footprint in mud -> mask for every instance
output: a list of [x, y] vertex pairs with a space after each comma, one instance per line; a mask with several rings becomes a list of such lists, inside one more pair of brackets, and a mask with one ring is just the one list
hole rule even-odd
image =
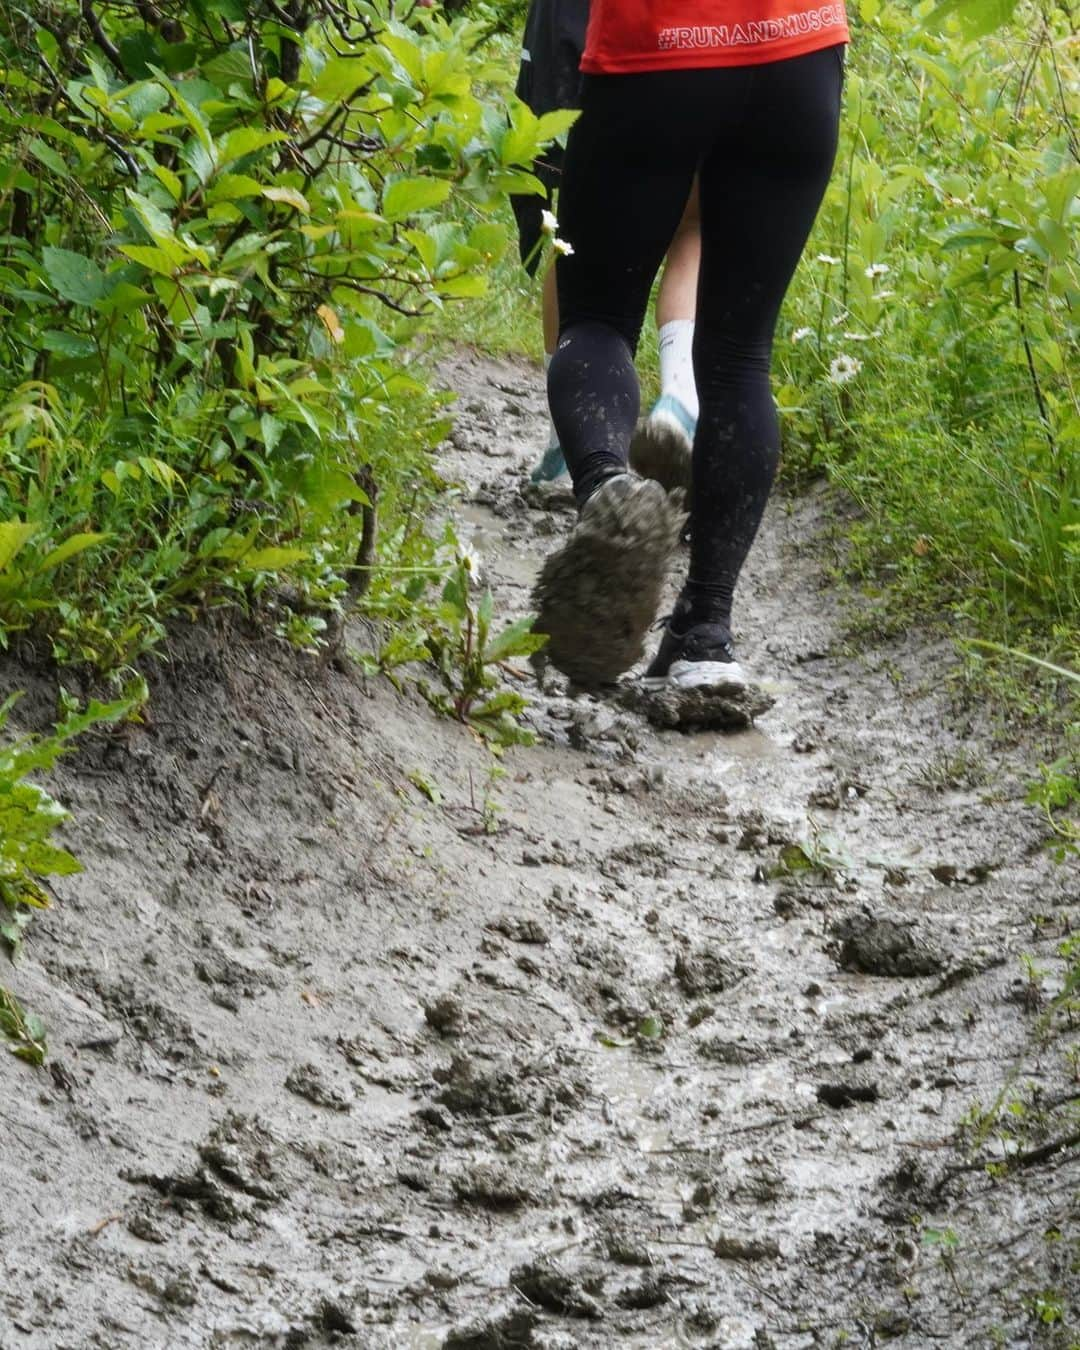
[[353, 1090], [331, 1082], [320, 1067], [312, 1063], [297, 1065], [287, 1076], [284, 1085], [291, 1092], [315, 1104], [340, 1112], [350, 1112], [353, 1105]]

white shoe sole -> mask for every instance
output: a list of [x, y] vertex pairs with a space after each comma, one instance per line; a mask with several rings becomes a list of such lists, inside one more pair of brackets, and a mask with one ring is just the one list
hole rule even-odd
[[642, 685], [646, 690], [659, 691], [667, 688], [682, 689], [710, 688], [718, 690], [727, 689], [745, 689], [749, 683], [747, 675], [737, 662], [684, 661], [674, 661], [665, 676], [643, 678]]

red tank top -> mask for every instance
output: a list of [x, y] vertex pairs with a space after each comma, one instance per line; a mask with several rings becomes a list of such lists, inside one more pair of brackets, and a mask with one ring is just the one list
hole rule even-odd
[[843, 0], [826, 3], [816, 0], [592, 0], [586, 45], [580, 68], [585, 73], [623, 73], [665, 69], [749, 65], [784, 59], [850, 40]]

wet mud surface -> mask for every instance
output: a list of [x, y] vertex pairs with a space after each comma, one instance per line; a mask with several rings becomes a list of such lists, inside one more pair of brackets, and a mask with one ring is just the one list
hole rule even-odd
[[[1022, 800], [1038, 751], [956, 697], [947, 648], [917, 632], [852, 655], [842, 640], [846, 619], [826, 569], [843, 503], [818, 493], [774, 501], [738, 598], [738, 650], [774, 703], [742, 731], [671, 731], [614, 697], [576, 695], [552, 672], [530, 696], [538, 745], [509, 752], [495, 784], [484, 749], [414, 696], [227, 628], [177, 634], [156, 673], [148, 723], [96, 738], [55, 779], [77, 814], [67, 839], [88, 869], [58, 886], [58, 905], [33, 925], [24, 962], [4, 980], [49, 1023], [52, 1055], [44, 1073], [0, 1055], [0, 1348], [364, 1346], [377, 1350], [549, 1350], [1067, 1344], [1033, 1311], [1039, 1290], [1076, 1295], [1077, 1149], [1038, 1150], [1066, 1130], [1071, 1084], [1060, 1043], [1036, 1044], [1042, 990], [1019, 964], [1028, 952], [1054, 989], [1056, 948], [1077, 899], [1076, 875], [1046, 858], [1041, 820]], [[574, 520], [567, 490], [526, 484], [542, 435], [542, 381], [533, 369], [459, 354], [443, 370], [462, 400], [441, 470], [463, 487], [455, 509], [506, 620], [524, 611], [543, 558]], [[1022, 1167], [1000, 1180], [965, 1166], [962, 1125], [1010, 1079], [1060, 1110], [1028, 1129]], [[27, 687], [23, 725], [47, 723], [56, 686], [8, 661], [4, 686]]]

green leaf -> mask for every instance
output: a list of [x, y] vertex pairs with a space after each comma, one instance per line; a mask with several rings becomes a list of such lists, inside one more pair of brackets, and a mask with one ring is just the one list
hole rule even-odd
[[435, 288], [440, 295], [450, 298], [477, 298], [486, 294], [488, 289], [488, 277], [478, 273], [467, 273], [435, 282]]
[[44, 247], [42, 257], [45, 273], [54, 290], [64, 299], [80, 305], [92, 305], [105, 296], [106, 286], [104, 273], [94, 261], [84, 255], [62, 248]]
[[388, 183], [383, 199], [383, 213], [387, 220], [396, 221], [440, 205], [450, 195], [451, 185], [447, 180], [429, 178], [399, 178]]
[[268, 547], [243, 554], [240, 559], [243, 565], [253, 570], [274, 571], [288, 567], [308, 558], [309, 552], [305, 549], [285, 547]]
[[229, 132], [218, 150], [218, 162], [220, 167], [245, 157], [259, 150], [287, 139], [285, 133], [278, 131], [267, 131], [252, 127], [239, 127]]
[[110, 537], [107, 533], [84, 532], [73, 535], [44, 557], [34, 571], [41, 573], [51, 570], [68, 559]]
[[1018, 0], [944, 0], [930, 14], [926, 20], [926, 26], [933, 29], [940, 29], [948, 18], [955, 14], [959, 19], [966, 36], [972, 40], [984, 37], [1011, 20]]
[[142, 30], [121, 37], [117, 43], [122, 63], [130, 78], [137, 80], [142, 80], [151, 75], [153, 65], [160, 62], [161, 56], [154, 35], [146, 30]]
[[3, 572], [26, 543], [37, 532], [38, 526], [28, 522], [8, 521], [0, 523], [0, 572]]
[[334, 57], [326, 63], [309, 91], [311, 96], [326, 103], [339, 104], [345, 102], [364, 84], [371, 78], [372, 72], [366, 60], [349, 57]]
[[440, 791], [431, 780], [418, 771], [412, 771], [407, 776], [409, 781], [434, 805], [440, 805], [443, 799]]
[[61, 330], [50, 329], [41, 334], [39, 344], [42, 349], [63, 356], [79, 359], [91, 358], [97, 355], [97, 348], [91, 339], [85, 335]]
[[67, 165], [61, 156], [50, 146], [38, 138], [34, 138], [28, 143], [27, 150], [41, 163], [61, 177], [68, 179], [70, 175]]
[[119, 251], [148, 270], [171, 278], [179, 269], [182, 264], [160, 248], [146, 245], [121, 245]]
[[595, 1037], [599, 1043], [607, 1048], [626, 1048], [634, 1044], [634, 1038], [630, 1037], [616, 1037], [606, 1033], [598, 1032]]
[[527, 656], [542, 648], [547, 641], [547, 635], [532, 633], [532, 626], [535, 621], [535, 615], [527, 615], [517, 620], [495, 637], [487, 646], [484, 652], [484, 660], [488, 663], [504, 660], [513, 656]]
[[250, 175], [226, 173], [218, 176], [208, 190], [206, 195], [208, 202], [236, 200], [258, 196], [264, 191], [264, 185]]
[[67, 851], [42, 842], [30, 843], [23, 851], [22, 856], [23, 865], [38, 876], [77, 874], [83, 870], [82, 865]]
[[468, 236], [469, 245], [492, 260], [497, 260], [505, 249], [508, 239], [507, 227], [497, 222], [482, 222], [473, 227]]
[[556, 109], [540, 116], [536, 129], [536, 134], [541, 141], [547, 142], [563, 136], [577, 120], [580, 115], [580, 111], [576, 109]]

